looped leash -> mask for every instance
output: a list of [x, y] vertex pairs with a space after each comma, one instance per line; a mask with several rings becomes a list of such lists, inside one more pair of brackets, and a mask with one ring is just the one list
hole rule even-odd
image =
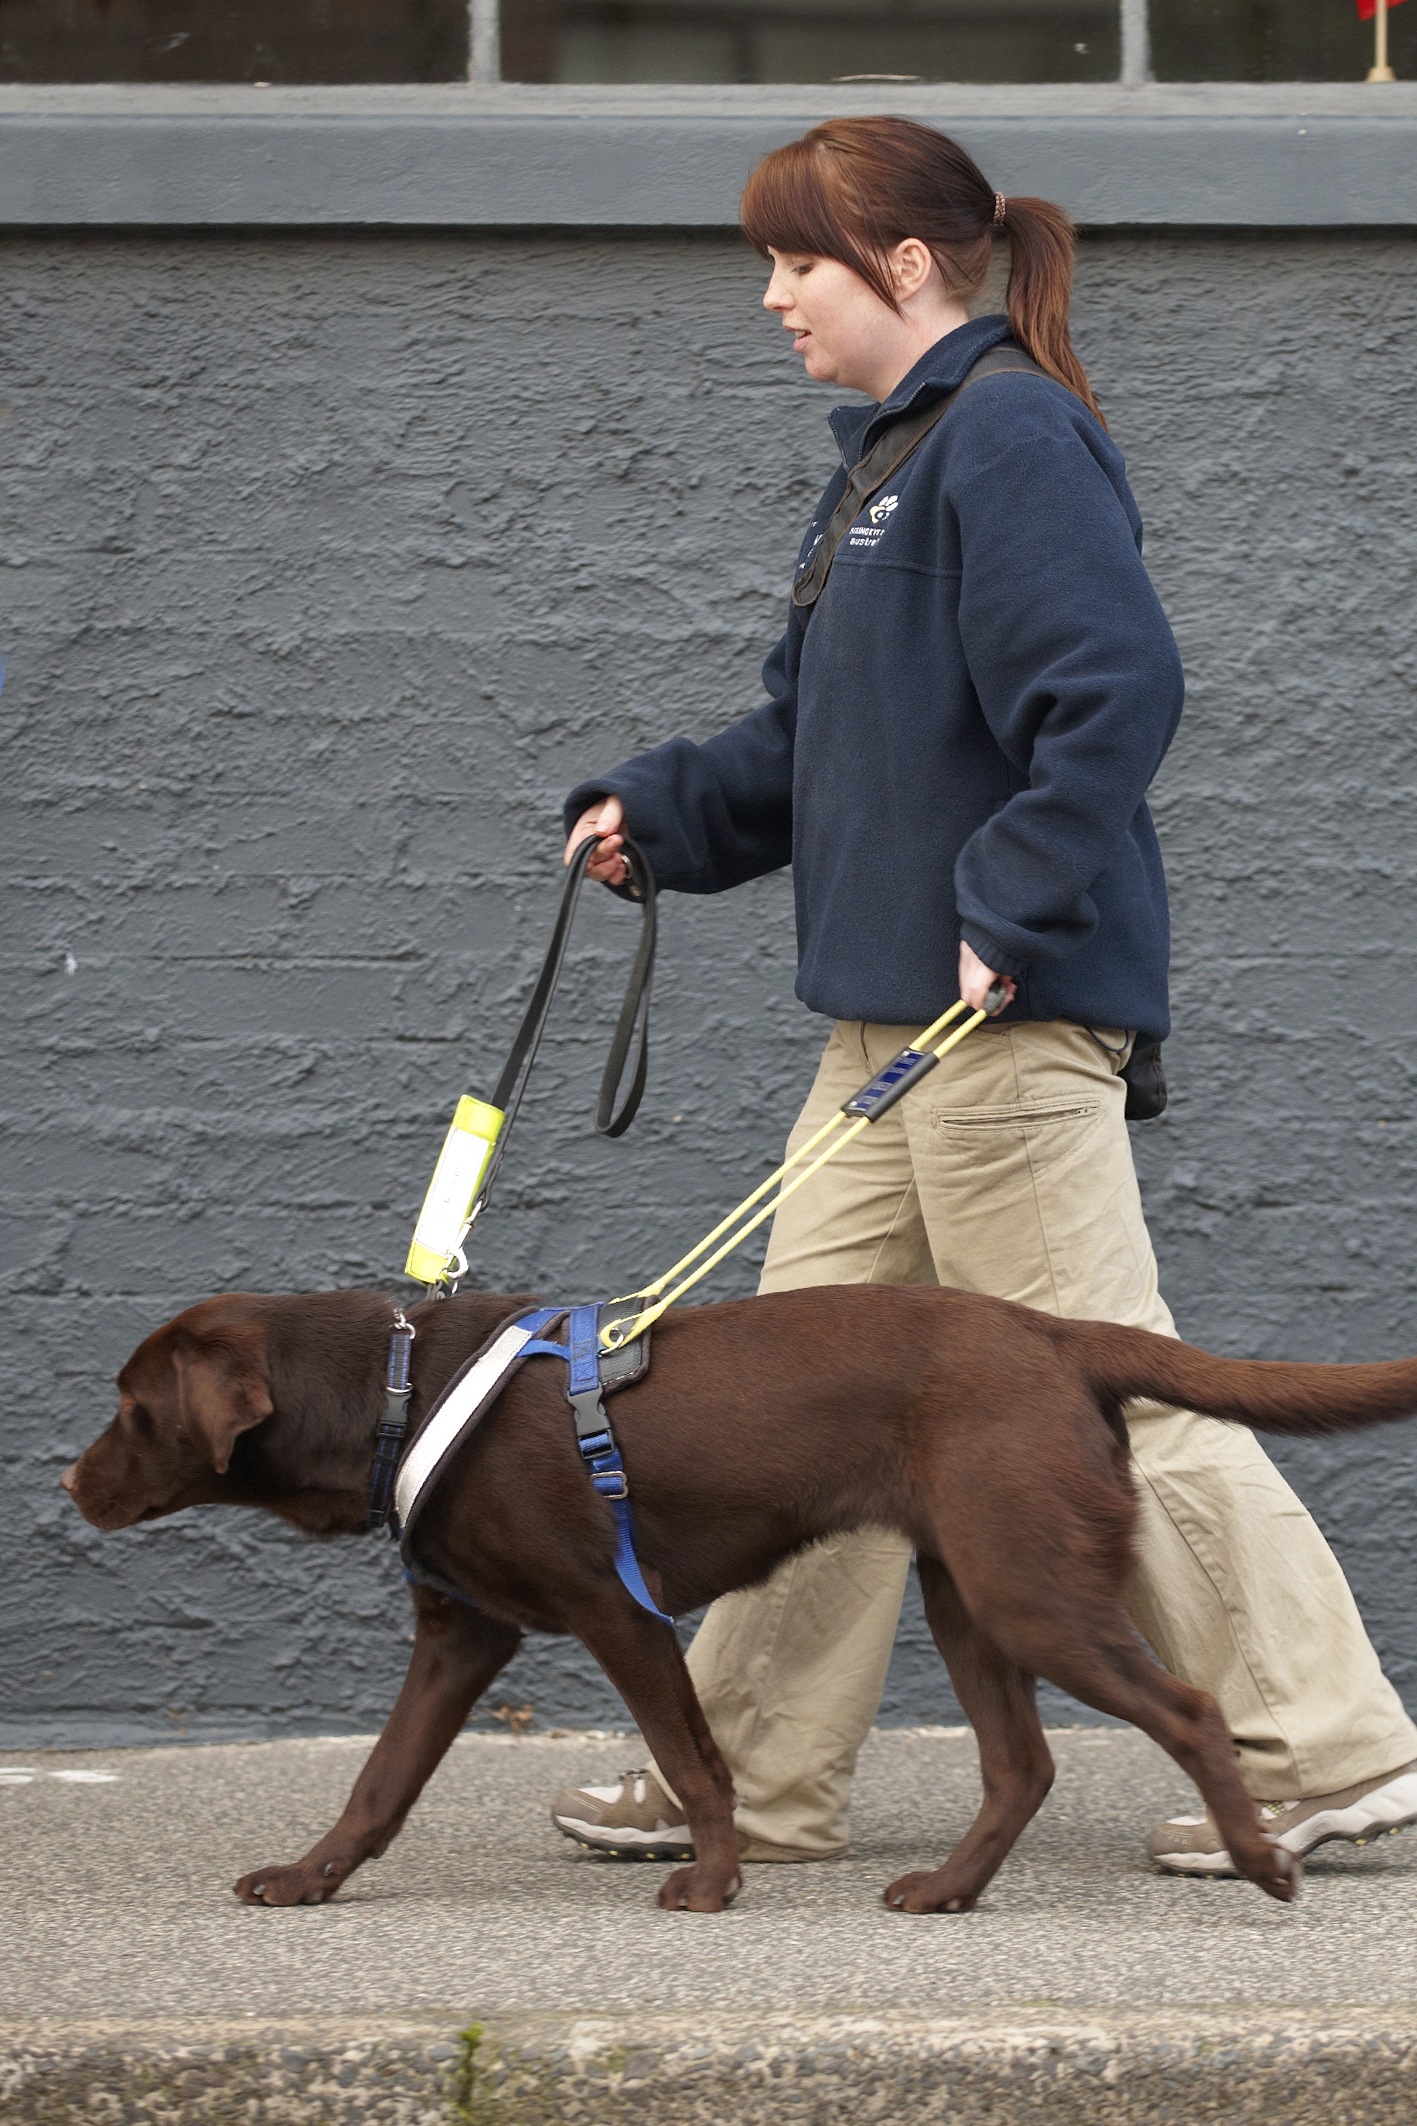
[[[535, 986], [490, 1101], [469, 1097], [459, 1102], [419, 1216], [404, 1271], [436, 1293], [455, 1285], [467, 1269], [462, 1245], [490, 1197], [535, 1060], [558, 983], [587, 866], [602, 837], [589, 836], [572, 856], [552, 933]], [[612, 1138], [624, 1134], [638, 1110], [647, 1080], [650, 996], [657, 935], [657, 894], [651, 866], [638, 846], [627, 837], [623, 846], [626, 868], [625, 888], [642, 907], [641, 933], [599, 1089], [595, 1118], [596, 1132]], [[615, 1102], [639, 1029], [631, 1081], [617, 1112]]]
[[[626, 836], [623, 845], [629, 867], [625, 886], [644, 911], [641, 934], [601, 1082], [595, 1119], [596, 1132], [613, 1138], [625, 1133], [638, 1110], [647, 1078], [649, 1005], [657, 935], [657, 894], [652, 871], [640, 848]], [[485, 1202], [534, 1063], [562, 968], [585, 871], [601, 837], [590, 836], [574, 851], [552, 933], [537, 981], [491, 1101], [506, 1114], [497, 1151], [479, 1196], [478, 1208]], [[613, 1105], [638, 1020], [639, 1040], [634, 1076], [617, 1115]]]

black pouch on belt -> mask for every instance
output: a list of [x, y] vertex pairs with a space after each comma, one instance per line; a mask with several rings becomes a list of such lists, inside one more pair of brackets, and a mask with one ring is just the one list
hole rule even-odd
[[1138, 1039], [1134, 1043], [1130, 1057], [1121, 1074], [1126, 1086], [1125, 1118], [1130, 1121], [1150, 1120], [1160, 1116], [1166, 1108], [1168, 1095], [1162, 1060], [1161, 1042]]

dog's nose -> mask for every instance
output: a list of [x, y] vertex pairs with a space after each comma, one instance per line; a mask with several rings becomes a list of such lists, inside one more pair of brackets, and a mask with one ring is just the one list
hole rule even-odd
[[78, 1463], [76, 1462], [65, 1469], [62, 1473], [59, 1480], [64, 1490], [72, 1496], [76, 1488]]

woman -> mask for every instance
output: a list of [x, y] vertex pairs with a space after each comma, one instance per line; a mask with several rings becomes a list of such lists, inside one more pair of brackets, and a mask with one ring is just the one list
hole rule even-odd
[[[592, 831], [604, 837], [590, 873], [613, 886], [623, 881], [622, 828], [643, 846], [662, 889], [709, 893], [793, 864], [802, 1001], [838, 1022], [789, 1146], [794, 1148], [958, 993], [975, 1007], [1001, 982], [1007, 1007], [777, 1214], [760, 1289], [861, 1281], [953, 1284], [1054, 1312], [1176, 1331], [1158, 1288], [1125, 1126], [1123, 1071], [1135, 1041], [1168, 1032], [1166, 884], [1144, 795], [1174, 733], [1184, 690], [1175, 644], [1140, 560], [1141, 520], [1068, 334], [1073, 231], [1057, 206], [998, 196], [956, 143], [903, 119], [832, 121], [763, 160], [743, 195], [743, 228], [773, 269], [766, 295], [811, 376], [875, 400], [831, 415], [843, 462], [806, 533], [787, 631], [763, 669], [769, 702], [701, 746], [679, 738], [583, 784], [567, 800], [568, 853]], [[1417, 1733], [1380, 1670], [1340, 1570], [1311, 1519], [1248, 1432], [1156, 1405], [1127, 1410], [1141, 1512], [1132, 1617], [1166, 1666], [1220, 1701], [1248, 1787], [1292, 1850], [1417, 1819]], [[700, 1700], [735, 1779], [744, 1858], [789, 1861], [844, 1853], [854, 1758], [880, 1701], [909, 1561], [904, 1538], [866, 1531], [793, 1558], [764, 1586], [715, 1603], [688, 1656]], [[687, 1858], [682, 1811], [656, 1772], [561, 1795], [552, 1813], [566, 1834], [607, 1851]], [[945, 412], [840, 538], [815, 605], [822, 541], [853, 466], [897, 419], [949, 398]], [[1213, 1824], [1181, 1818], [1152, 1832], [1153, 1857], [1185, 1873], [1233, 1872]], [[1000, 234], [1009, 243], [1008, 315], [968, 316]], [[1031, 358], [1002, 373], [970, 373], [1005, 344]]]

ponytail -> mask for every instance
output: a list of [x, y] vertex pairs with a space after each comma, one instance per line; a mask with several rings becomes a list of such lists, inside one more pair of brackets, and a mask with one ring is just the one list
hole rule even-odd
[[1041, 198], [1011, 197], [1004, 201], [1004, 213], [999, 225], [1008, 239], [1010, 256], [1006, 304], [1014, 339], [1045, 372], [1077, 395], [1106, 426], [1083, 367], [1071, 344], [1069, 321], [1075, 240], [1074, 224], [1062, 208]]
[[1002, 200], [959, 144], [929, 127], [900, 117], [830, 120], [761, 159], [744, 190], [740, 217], [746, 235], [764, 257], [771, 249], [834, 258], [856, 272], [891, 309], [899, 310], [887, 263], [892, 247], [912, 236], [927, 244], [952, 295], [965, 302], [978, 293], [988, 276], [994, 235], [1003, 234], [1011, 247], [1006, 306], [1014, 339], [1044, 372], [1079, 397], [1100, 422], [1103, 417], [1070, 340], [1069, 321], [1075, 234], [1065, 210], [1037, 197]]

